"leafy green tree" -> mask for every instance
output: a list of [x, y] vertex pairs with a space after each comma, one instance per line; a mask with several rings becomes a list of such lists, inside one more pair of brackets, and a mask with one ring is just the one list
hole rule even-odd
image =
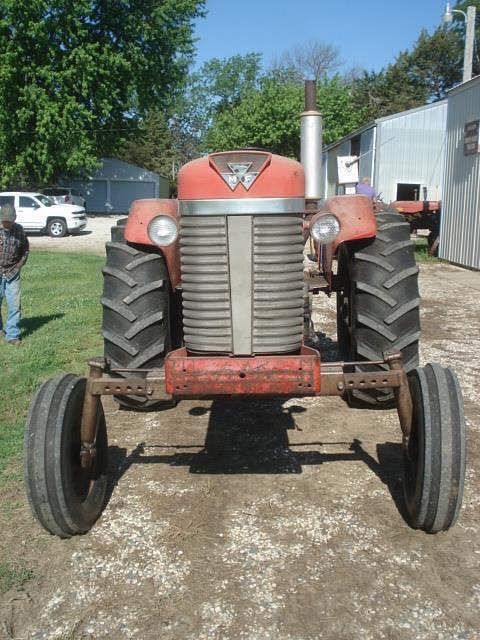
[[[254, 147], [266, 147], [277, 153], [298, 158], [300, 131], [299, 117], [304, 108], [304, 88], [293, 82], [288, 83], [275, 77], [265, 77], [261, 82], [259, 90], [250, 90], [243, 93], [241, 101], [232, 109], [219, 113], [206, 137], [206, 147], [210, 150], [223, 150], [231, 148]], [[352, 104], [349, 88], [344, 85], [337, 76], [318, 85], [317, 90], [317, 100], [324, 119], [324, 142], [327, 144], [355, 129], [359, 124], [359, 117]]]
[[215, 117], [235, 107], [240, 101], [243, 94], [248, 91], [257, 89], [262, 75], [262, 67], [261, 54], [255, 53], [249, 53], [245, 55], [236, 55], [225, 59], [214, 58], [206, 62], [200, 69], [189, 76], [183, 99], [177, 105], [175, 111], [175, 121], [178, 127], [182, 129], [184, 138], [190, 136], [197, 141], [199, 150], [203, 148], [203, 140]]
[[432, 35], [423, 29], [411, 51], [405, 51], [400, 53], [394, 63], [379, 72], [364, 72], [361, 76], [354, 79], [352, 83], [352, 91], [354, 103], [363, 116], [364, 122], [420, 106], [446, 97], [446, 91], [462, 80], [462, 57], [463, 45], [459, 32], [454, 29], [439, 28]]
[[412, 51], [408, 56], [409, 68], [409, 76], [412, 82], [416, 82], [426, 88], [429, 100], [445, 99], [447, 91], [462, 80], [463, 54], [463, 43], [459, 31], [451, 29], [439, 28], [431, 35], [423, 29]]
[[428, 92], [424, 84], [412, 80], [409, 73], [410, 65], [406, 54], [400, 54], [395, 64], [379, 72], [364, 72], [362, 76], [354, 80], [352, 87], [352, 95], [353, 103], [361, 116], [362, 125], [377, 118], [396, 113], [425, 104], [428, 97]]
[[174, 132], [165, 115], [161, 110], [153, 108], [139, 124], [135, 137], [122, 143], [115, 151], [115, 157], [156, 172], [169, 178], [172, 177], [173, 170], [180, 160], [178, 156]]
[[59, 175], [76, 174], [92, 169], [100, 155], [107, 154], [118, 145], [118, 137], [127, 137], [136, 131], [139, 118], [154, 106], [163, 110], [171, 105], [184, 78], [194, 50], [193, 20], [203, 14], [204, 0], [50, 0], [2, 0], [0, 8], [0, 186], [25, 185], [41, 185], [55, 180]]

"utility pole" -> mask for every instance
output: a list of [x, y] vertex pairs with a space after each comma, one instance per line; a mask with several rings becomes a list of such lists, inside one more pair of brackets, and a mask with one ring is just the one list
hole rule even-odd
[[454, 13], [461, 13], [466, 23], [464, 55], [463, 80], [463, 84], [472, 78], [473, 55], [475, 39], [475, 30], [476, 10], [476, 6], [467, 6], [467, 13], [461, 10], [455, 9], [451, 9], [450, 3], [447, 3], [443, 17], [443, 23], [449, 23], [452, 21]]
[[473, 56], [475, 37], [475, 30], [476, 6], [467, 6], [466, 29], [465, 40], [464, 59], [463, 82], [466, 82], [472, 78], [472, 72]]

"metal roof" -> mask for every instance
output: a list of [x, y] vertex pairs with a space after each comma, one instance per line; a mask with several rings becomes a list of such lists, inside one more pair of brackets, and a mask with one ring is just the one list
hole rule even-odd
[[328, 151], [340, 145], [344, 142], [352, 138], [362, 134], [362, 133], [378, 124], [394, 119], [406, 116], [418, 112], [430, 109], [446, 103], [448, 99], [444, 99], [429, 104], [407, 110], [373, 120], [343, 137], [340, 139], [323, 147], [323, 152]]

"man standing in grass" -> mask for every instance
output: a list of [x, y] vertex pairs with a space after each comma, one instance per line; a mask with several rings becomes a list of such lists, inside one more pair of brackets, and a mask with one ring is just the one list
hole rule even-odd
[[0, 336], [5, 338], [8, 343], [14, 346], [21, 345], [20, 334], [21, 302], [20, 287], [20, 270], [27, 261], [29, 250], [29, 243], [22, 226], [16, 223], [16, 213], [14, 207], [8, 203], [2, 206], [0, 212], [0, 311], [3, 297], [6, 298], [8, 309], [7, 321], [4, 330], [0, 313]]

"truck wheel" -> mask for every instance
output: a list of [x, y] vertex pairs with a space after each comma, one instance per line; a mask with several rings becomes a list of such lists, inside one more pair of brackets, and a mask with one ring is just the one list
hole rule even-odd
[[[354, 250], [344, 245], [340, 247], [338, 265], [339, 290], [337, 294], [337, 329], [340, 357], [343, 361], [381, 360], [385, 351], [401, 351], [405, 368], [408, 372], [418, 365], [418, 342], [420, 333], [418, 273], [414, 255], [414, 244], [410, 239], [410, 227], [399, 213], [382, 211], [377, 216], [378, 230], [375, 239]], [[351, 390], [348, 397], [352, 404], [356, 404], [390, 408], [394, 406], [393, 392], [388, 389], [374, 390]], [[358, 372], [383, 370], [380, 366], [360, 365], [353, 367]]]
[[26, 426], [24, 445], [24, 461], [26, 492], [32, 510], [39, 523], [49, 532], [62, 538], [66, 538], [87, 532], [100, 515], [104, 507], [107, 483], [108, 443], [103, 409], [101, 405], [97, 417], [96, 455], [91, 468], [82, 468], [80, 462], [80, 428], [86, 380], [68, 373], [49, 380], [42, 385], [32, 400]]
[[[162, 255], [155, 250], [127, 244], [123, 238], [124, 225], [111, 228], [113, 241], [106, 244], [106, 265], [103, 270], [104, 282], [102, 301], [103, 311], [103, 332], [105, 357], [111, 361], [112, 368], [150, 369], [163, 367], [164, 358], [171, 348], [170, 329], [170, 282], [167, 268]], [[117, 396], [118, 403], [125, 408], [148, 409], [161, 404], [139, 396]]]
[[67, 233], [67, 226], [65, 220], [58, 218], [54, 219], [50, 219], [47, 225], [47, 230], [48, 234], [52, 237], [64, 237]]
[[462, 397], [456, 376], [450, 369], [434, 364], [429, 364], [422, 368], [417, 368], [408, 375], [413, 404], [412, 430], [408, 445], [404, 453], [404, 495], [409, 523], [413, 527], [432, 533], [448, 529], [456, 522], [462, 501], [465, 471], [465, 426]]

